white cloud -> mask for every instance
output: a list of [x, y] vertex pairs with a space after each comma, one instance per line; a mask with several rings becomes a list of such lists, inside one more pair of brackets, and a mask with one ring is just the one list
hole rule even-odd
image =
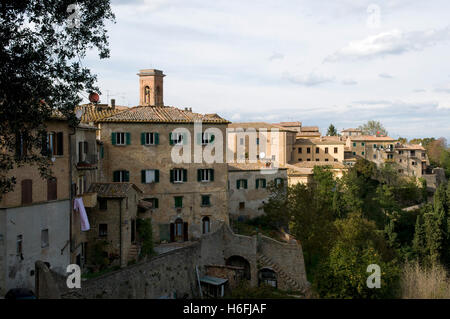
[[387, 73], [380, 73], [378, 76], [381, 78], [390, 79], [392, 79], [395, 78], [391, 75]]
[[450, 39], [450, 27], [437, 30], [406, 32], [396, 29], [370, 36], [362, 40], [349, 42], [349, 44], [326, 58], [325, 61], [332, 62], [342, 60], [369, 59], [375, 58], [387, 55], [398, 55], [410, 51], [420, 51], [427, 47], [435, 45], [440, 42]]
[[291, 82], [295, 84], [296, 84], [309, 87], [316, 86], [334, 81], [334, 77], [316, 73], [312, 72], [308, 74], [295, 75], [291, 74], [287, 71], [284, 75], [285, 78]]
[[347, 85], [354, 85], [358, 84], [358, 82], [354, 80], [350, 79], [346, 79], [348, 80], [344, 80], [343, 79], [342, 84]]

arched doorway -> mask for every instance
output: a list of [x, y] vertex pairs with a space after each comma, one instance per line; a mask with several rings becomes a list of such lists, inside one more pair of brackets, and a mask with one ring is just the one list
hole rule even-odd
[[243, 278], [247, 280], [251, 280], [251, 274], [250, 263], [244, 257], [236, 255], [235, 255], [226, 259], [226, 265], [229, 266], [243, 267], [244, 271]]
[[258, 286], [265, 285], [271, 286], [277, 288], [277, 276], [276, 272], [269, 268], [263, 268], [258, 271]]

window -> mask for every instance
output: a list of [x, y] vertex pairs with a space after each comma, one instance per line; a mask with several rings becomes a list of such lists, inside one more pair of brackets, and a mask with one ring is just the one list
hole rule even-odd
[[393, 159], [393, 154], [388, 154], [387, 157], [389, 159]]
[[262, 178], [258, 178], [260, 179], [256, 179], [256, 189], [261, 188], [266, 188], [266, 179]]
[[373, 144], [373, 147], [374, 149], [377, 148], [377, 144]]
[[44, 144], [43, 154], [50, 156], [54, 155], [61, 156], [63, 155], [63, 139], [64, 137], [63, 132], [50, 132], [49, 134], [48, 132], [46, 139], [46, 143], [42, 143]]
[[325, 154], [328, 154], [328, 147], [325, 147]]
[[77, 195], [81, 195], [82, 194], [86, 191], [86, 186], [87, 181], [86, 176], [79, 176], [77, 182]]
[[311, 148], [309, 147], [307, 147], [307, 154], [310, 154], [311, 152]]
[[315, 152], [317, 154], [319, 154], [320, 150], [317, 146]]
[[17, 255], [22, 255], [23, 251], [23, 235], [18, 235], [17, 238], [16, 247], [16, 251]]
[[302, 154], [302, 149], [300, 146], [298, 149], [298, 153], [301, 154]]
[[236, 181], [236, 188], [238, 189], [242, 188], [247, 189], [247, 180], [245, 179], [240, 179]]
[[49, 246], [49, 233], [48, 229], [45, 229], [41, 231], [41, 248], [44, 248]]
[[239, 208], [240, 210], [244, 210], [245, 208], [245, 202], [240, 202], [239, 204]]
[[411, 164], [414, 166], [418, 164], [414, 161], [413, 160]]
[[356, 147], [356, 142], [353, 142], [353, 147]]
[[57, 198], [57, 179], [55, 178], [51, 178], [47, 179], [47, 200], [49, 201], [58, 199]]
[[260, 139], [258, 138], [256, 138], [256, 144], [259, 145], [260, 143]]
[[209, 233], [210, 231], [210, 221], [209, 217], [205, 216], [204, 218], [203, 216], [202, 222], [202, 226], [203, 234]]
[[172, 169], [170, 172], [170, 181], [173, 183], [179, 183], [186, 182], [187, 180], [187, 170], [185, 169]]
[[399, 159], [399, 162], [402, 163], [402, 159]]
[[282, 185], [283, 183], [283, 179], [281, 178], [275, 178], [275, 179], [274, 181], [276, 186]]
[[334, 153], [337, 154], [338, 152], [338, 148], [336, 147], [334, 147]]
[[21, 185], [22, 197], [21, 202], [22, 200], [22, 204], [31, 204], [32, 202], [32, 180], [30, 179], [25, 179], [27, 180], [22, 180]]
[[276, 159], [276, 155], [272, 155], [272, 157], [271, 157], [274, 162]]
[[99, 209], [102, 210], [107, 210], [107, 200], [103, 198], [101, 198], [98, 200], [99, 204]]
[[356, 155], [356, 152], [352, 152], [353, 155]]
[[169, 133], [170, 144], [173, 145], [182, 145], [185, 143], [186, 139], [185, 134], [180, 132]]
[[363, 146], [365, 146], [365, 143], [363, 142], [360, 144]]
[[198, 137], [197, 135], [198, 140], [198, 144], [205, 145], [206, 145], [213, 142], [214, 140], [214, 136], [213, 134], [204, 132], [205, 133], [198, 133]]
[[338, 162], [338, 161], [335, 157], [334, 162]]
[[299, 158], [298, 161], [301, 162], [302, 160], [302, 158]]
[[150, 170], [142, 170], [141, 173], [141, 182], [144, 184], [156, 183], [159, 182], [159, 170], [156, 170], [152, 169]]
[[157, 133], [147, 132], [143, 132], [145, 133], [141, 133], [141, 145], [158, 145], [159, 143], [159, 134]]
[[130, 143], [130, 133], [124, 132], [116, 132], [112, 133], [112, 144], [115, 145], [129, 145]]
[[201, 182], [207, 182], [214, 181], [214, 170], [212, 169], [198, 169], [197, 172], [198, 181]]
[[151, 203], [151, 207], [154, 208], [159, 208], [159, 202], [158, 198], [144, 198], [143, 200], [147, 202]]
[[99, 224], [99, 237], [107, 237], [108, 233], [107, 224]]
[[150, 90], [149, 86], [146, 86], [144, 90], [144, 102], [145, 104], [149, 104], [150, 102]]
[[88, 142], [86, 141], [80, 141], [78, 145], [78, 162], [85, 162], [86, 160], [87, 155], [88, 151]]
[[201, 206], [209, 206], [211, 205], [210, 200], [210, 195], [202, 195], [201, 198]]
[[410, 154], [413, 158], [415, 156], [415, 152], [416, 151], [412, 150], [411, 149]]
[[327, 158], [324, 160], [327, 162], [330, 160]]
[[27, 144], [25, 140], [24, 142], [24, 134], [22, 133], [17, 133], [16, 136], [16, 142], [15, 140], [16, 145], [16, 149], [15, 153], [17, 158], [19, 159], [23, 159], [27, 154]]
[[175, 208], [182, 208], [183, 206], [183, 197], [181, 196], [175, 196], [174, 199], [175, 204]]
[[308, 157], [307, 161], [311, 161], [310, 157], [309, 159]]
[[375, 153], [373, 156], [373, 159], [377, 159], [377, 155]]
[[361, 154], [364, 156], [365, 154], [364, 150]]
[[240, 138], [240, 145], [244, 145], [244, 138]]
[[113, 176], [113, 182], [129, 182], [129, 172], [124, 170], [120, 170], [118, 171], [114, 171]]

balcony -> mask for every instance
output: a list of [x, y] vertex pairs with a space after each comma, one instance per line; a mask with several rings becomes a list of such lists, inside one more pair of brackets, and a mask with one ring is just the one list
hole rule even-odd
[[84, 157], [84, 159], [79, 160], [76, 165], [77, 169], [80, 170], [93, 170], [98, 168], [98, 158], [97, 154], [86, 154]]

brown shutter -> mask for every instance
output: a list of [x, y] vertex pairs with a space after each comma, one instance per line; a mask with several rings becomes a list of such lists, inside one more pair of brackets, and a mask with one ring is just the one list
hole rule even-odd
[[175, 225], [174, 223], [170, 223], [170, 242], [174, 242], [175, 240]]
[[56, 178], [51, 178], [47, 180], [47, 200], [49, 201], [58, 199], [57, 198], [57, 182]]
[[28, 179], [24, 180], [23, 179], [21, 183], [22, 195], [22, 204], [31, 204], [32, 202], [32, 180]]
[[183, 231], [184, 241], [188, 241], [188, 223], [186, 222], [184, 222], [183, 227]]

